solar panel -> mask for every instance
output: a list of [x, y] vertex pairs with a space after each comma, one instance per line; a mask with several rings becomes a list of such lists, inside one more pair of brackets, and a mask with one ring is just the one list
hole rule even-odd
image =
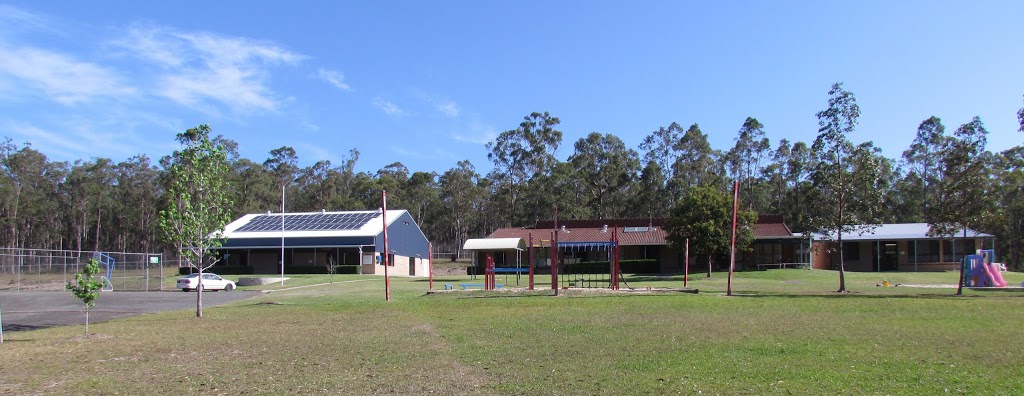
[[[371, 220], [379, 215], [375, 212], [364, 212], [360, 213], [335, 213], [329, 214], [323, 213], [295, 215], [285, 215], [283, 227], [285, 231], [340, 230], [352, 230], [359, 229]], [[246, 224], [235, 231], [239, 232], [281, 231], [282, 227], [281, 215], [260, 215], [253, 218]]]

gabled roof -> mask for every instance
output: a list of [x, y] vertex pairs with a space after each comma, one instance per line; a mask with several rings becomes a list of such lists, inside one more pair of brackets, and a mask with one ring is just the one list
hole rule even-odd
[[[660, 226], [640, 226], [614, 227], [610, 226], [606, 229], [602, 226], [598, 227], [572, 228], [570, 223], [563, 230], [561, 221], [559, 225], [558, 239], [560, 243], [609, 242], [614, 231], [617, 235], [620, 246], [638, 246], [667, 245], [666, 237], [668, 233]], [[535, 245], [541, 240], [551, 240], [553, 229], [529, 228], [500, 228], [486, 238], [521, 238], [527, 241], [532, 233]], [[794, 236], [786, 225], [779, 223], [759, 223], [754, 225], [754, 239], [778, 239], [799, 238], [799, 236]]]
[[[285, 238], [314, 237], [372, 237], [381, 233], [384, 227], [380, 211], [340, 211], [332, 212], [320, 211], [322, 212], [284, 213], [285, 228], [283, 233]], [[283, 235], [280, 225], [282, 213], [268, 213], [258, 214], [247, 214], [227, 225], [224, 231], [224, 235], [228, 240], [254, 238], [279, 238]], [[407, 211], [403, 210], [388, 210], [386, 214], [389, 226]]]
[[[902, 223], [898, 224], [882, 224], [871, 230], [860, 234], [853, 232], [843, 233], [842, 237], [843, 241], [863, 241], [886, 240], [918, 240], [941, 239], [944, 237], [934, 236], [928, 236], [928, 232], [931, 227], [926, 223]], [[985, 238], [992, 237], [992, 235], [969, 229], [967, 229], [967, 238]], [[825, 239], [834, 239], [835, 235], [827, 236], [821, 233], [815, 233], [814, 238], [818, 240]], [[962, 238], [964, 234], [962, 230], [954, 235], [955, 238]]]
[[[624, 246], [639, 245], [665, 245], [665, 231], [660, 227], [646, 227], [642, 230], [637, 230], [638, 227], [608, 227], [606, 231], [603, 227], [599, 228], [568, 228], [558, 230], [558, 242], [563, 243], [608, 242], [612, 239], [613, 232], [617, 232], [620, 245]], [[528, 241], [531, 234], [535, 245], [542, 241], [549, 241], [552, 237], [553, 229], [502, 228], [495, 231], [486, 238], [521, 238]], [[625, 232], [625, 228], [632, 228], [631, 232]]]

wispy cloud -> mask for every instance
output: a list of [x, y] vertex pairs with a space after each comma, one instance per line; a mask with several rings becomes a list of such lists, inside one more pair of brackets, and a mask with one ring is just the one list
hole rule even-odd
[[461, 108], [453, 101], [443, 101], [435, 104], [437, 109], [446, 116], [450, 118], [457, 118], [461, 112]]
[[345, 91], [351, 91], [351, 87], [344, 81], [344, 75], [340, 72], [332, 70], [322, 69], [323, 68], [317, 70], [317, 76], [320, 80], [324, 81], [340, 90]]
[[470, 123], [461, 131], [450, 134], [452, 138], [457, 141], [482, 145], [492, 141], [497, 137], [499, 133], [496, 129], [477, 120]]
[[148, 26], [134, 26], [129, 28], [126, 37], [113, 44], [130, 51], [135, 55], [164, 69], [158, 79], [156, 93], [180, 104], [209, 113], [209, 107], [216, 105], [225, 106], [237, 112], [247, 112], [257, 110], [276, 110], [282, 101], [269, 87], [270, 71], [272, 66], [297, 64], [306, 57], [272, 44], [239, 37], [228, 37], [206, 32], [184, 33], [169, 28]]
[[13, 80], [4, 85], [19, 86], [39, 91], [52, 100], [65, 104], [73, 104], [83, 102], [99, 96], [123, 96], [136, 94], [136, 89], [123, 83], [115, 71], [95, 64], [78, 60], [68, 55], [32, 47], [7, 47], [0, 44], [0, 78], [6, 76]]
[[461, 107], [453, 100], [441, 98], [436, 95], [422, 91], [416, 90], [415, 95], [416, 97], [430, 105], [437, 111], [446, 117], [451, 118], [458, 118], [461, 113]]
[[13, 30], [26, 31], [42, 31], [53, 32], [55, 31], [49, 18], [33, 13], [24, 10], [10, 5], [0, 4], [0, 33]]
[[399, 117], [403, 117], [409, 114], [393, 103], [380, 97], [377, 97], [372, 100], [372, 104], [386, 114], [392, 116]]

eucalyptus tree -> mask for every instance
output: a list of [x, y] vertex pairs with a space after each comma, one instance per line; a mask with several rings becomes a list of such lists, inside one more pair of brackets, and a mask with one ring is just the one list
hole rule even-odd
[[620, 139], [613, 135], [594, 132], [574, 143], [574, 153], [568, 158], [579, 177], [582, 189], [585, 194], [584, 201], [588, 207], [593, 208], [594, 212], [591, 218], [602, 219], [621, 216], [624, 211], [630, 188], [640, 168], [638, 155], [633, 149], [628, 149]]
[[146, 155], [136, 155], [118, 164], [113, 168], [115, 180], [112, 203], [115, 207], [112, 211], [115, 222], [111, 227], [117, 234], [116, 246], [122, 251], [132, 251], [147, 252], [158, 246], [158, 231], [157, 218], [162, 191], [159, 184], [159, 172]]
[[[672, 171], [676, 160], [679, 156], [679, 143], [685, 133], [680, 124], [673, 122], [667, 127], [661, 127], [644, 138], [638, 147], [645, 151], [643, 159], [648, 169], [659, 169], [662, 173], [660, 178], [648, 174], [648, 181], [659, 180], [666, 183], [675, 176]], [[670, 207], [678, 197], [674, 189], [668, 189], [666, 184], [657, 188], [669, 194], [659, 196], [666, 201], [658, 206]], [[656, 167], [650, 166], [653, 162]]]
[[66, 163], [51, 163], [44, 154], [34, 149], [27, 143], [19, 149], [9, 143], [5, 145], [3, 156], [0, 160], [3, 178], [0, 188], [2, 203], [0, 210], [6, 230], [6, 243], [8, 247], [17, 248], [51, 245], [54, 240], [53, 229], [59, 229], [59, 200], [54, 198], [60, 196], [60, 182], [66, 175]]
[[233, 216], [238, 217], [245, 214], [262, 213], [269, 211], [278, 212], [280, 208], [280, 189], [275, 181], [274, 175], [261, 164], [245, 158], [232, 162], [229, 178], [233, 187], [230, 192], [231, 198], [234, 203]]
[[110, 159], [98, 158], [92, 161], [76, 161], [75, 165], [71, 167], [64, 186], [69, 200], [69, 212], [74, 233], [73, 240], [77, 250], [89, 250], [96, 251], [100, 250], [102, 225], [104, 220], [103, 215], [112, 215], [107, 210], [110, 206], [110, 193], [114, 179]]
[[636, 204], [627, 209], [626, 215], [630, 217], [640, 217], [644, 218], [659, 217], [667, 217], [669, 213], [670, 203], [666, 199], [667, 193], [664, 173], [657, 161], [649, 161], [643, 168], [635, 185], [636, 191], [635, 195]]
[[748, 209], [767, 210], [769, 197], [760, 184], [758, 179], [764, 174], [764, 167], [763, 162], [771, 151], [770, 141], [766, 138], [763, 130], [764, 126], [755, 118], [747, 116], [735, 139], [735, 145], [725, 156], [727, 167], [734, 179], [740, 181], [742, 187], [745, 192], [743, 200]]
[[997, 238], [998, 248], [1004, 261], [1019, 271], [1024, 265], [1024, 145], [1018, 145], [999, 154], [995, 159], [993, 168], [997, 182], [989, 193], [996, 198], [989, 211], [993, 215], [981, 218], [987, 220], [985, 225]]
[[196, 317], [202, 318], [202, 272], [218, 261], [208, 254], [224, 242], [223, 229], [232, 219], [232, 203], [227, 192], [232, 187], [225, 181], [229, 168], [226, 151], [220, 146], [213, 143], [209, 137], [210, 126], [203, 124], [177, 135], [177, 140], [184, 147], [172, 154], [167, 172], [168, 176], [165, 191], [169, 198], [165, 208], [160, 213], [160, 226], [166, 242], [179, 247], [180, 253], [190, 267], [198, 270], [200, 281], [197, 291]]
[[668, 189], [673, 197], [682, 197], [689, 188], [705, 185], [724, 185], [724, 167], [720, 160], [721, 153], [713, 149], [707, 139], [707, 135], [700, 130], [698, 124], [694, 123], [687, 130], [680, 140], [676, 142], [674, 148], [678, 155], [672, 165], [672, 178], [668, 183]]
[[435, 219], [439, 211], [438, 207], [440, 202], [438, 182], [438, 175], [434, 172], [417, 171], [412, 173], [406, 182], [404, 189], [407, 195], [404, 200], [406, 208], [421, 227], [428, 237], [432, 238], [442, 235], [443, 231], [437, 228]]
[[388, 196], [389, 206], [393, 208], [405, 208], [408, 206], [410, 197], [407, 190], [410, 175], [410, 171], [405, 165], [400, 162], [394, 162], [383, 167], [376, 172], [376, 180], [378, 187], [376, 194], [376, 198], [370, 198], [366, 203], [368, 208], [381, 208], [380, 195], [380, 189], [388, 191]]
[[[297, 164], [298, 158], [295, 149], [286, 145], [270, 151], [271, 157], [264, 161], [263, 165], [266, 170], [273, 174], [276, 181], [277, 192], [278, 197], [282, 188], [288, 191], [289, 187], [293, 187], [299, 168]], [[287, 212], [288, 201], [285, 199], [285, 211]], [[292, 196], [296, 194], [286, 194]]]
[[[535, 219], [543, 209], [536, 205], [546, 191], [541, 183], [529, 183], [532, 179], [550, 174], [557, 162], [555, 155], [562, 141], [562, 132], [554, 128], [561, 122], [547, 112], [534, 112], [524, 118], [517, 129], [504, 131], [493, 141], [486, 144], [489, 159], [495, 166], [492, 178], [501, 185], [508, 203], [506, 207], [505, 226], [524, 225], [531, 216]], [[532, 208], [528, 207], [520, 214], [521, 200], [533, 204]]]
[[813, 144], [812, 149], [818, 156], [818, 161], [811, 178], [813, 182], [815, 197], [810, 202], [814, 203], [814, 214], [810, 221], [813, 227], [830, 239], [834, 239], [839, 258], [839, 285], [838, 292], [846, 292], [844, 252], [842, 237], [844, 233], [862, 233], [871, 231], [877, 224], [871, 206], [876, 200], [872, 199], [862, 205], [855, 197], [869, 196], [875, 191], [858, 191], [866, 185], [862, 178], [870, 179], [873, 175], [855, 172], [851, 159], [855, 157], [864, 157], [863, 148], [851, 143], [847, 136], [855, 131], [860, 114], [860, 109], [853, 93], [843, 89], [841, 83], [834, 83], [829, 92], [828, 108], [816, 114], [819, 125], [819, 134]]
[[906, 189], [907, 199], [919, 203], [906, 209], [914, 210], [914, 216], [926, 222], [930, 220], [931, 209], [939, 199], [939, 184], [942, 183], [943, 174], [940, 162], [940, 156], [948, 143], [949, 137], [945, 135], [945, 129], [940, 118], [933, 116], [921, 122], [919, 126], [914, 140], [908, 149], [903, 152], [902, 156], [907, 166], [906, 182], [903, 184]]
[[465, 240], [470, 238], [470, 233], [478, 219], [482, 207], [479, 206], [486, 192], [480, 185], [480, 177], [469, 160], [458, 161], [456, 166], [444, 172], [439, 178], [439, 198], [447, 219], [445, 232], [442, 238], [446, 245], [444, 248], [459, 253]]
[[312, 165], [300, 169], [296, 181], [298, 192], [296, 199], [295, 211], [303, 212], [308, 211], [318, 211], [327, 209], [327, 204], [337, 192], [328, 182], [331, 166], [330, 160], [320, 160]]
[[[961, 232], [966, 236], [967, 228], [976, 228], [991, 205], [989, 192], [989, 166], [991, 162], [991, 154], [986, 151], [987, 137], [988, 132], [979, 117], [974, 117], [971, 121], [960, 126], [948, 141], [941, 153], [940, 163], [942, 168], [942, 178], [938, 185], [940, 196], [937, 202], [928, 208], [927, 216], [931, 235], [952, 237]], [[962, 289], [958, 287], [957, 295], [961, 294]], [[961, 267], [961, 286], [963, 276]]]

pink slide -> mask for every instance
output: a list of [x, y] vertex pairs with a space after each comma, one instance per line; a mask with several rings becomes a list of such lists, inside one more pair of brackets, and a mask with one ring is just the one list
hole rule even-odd
[[991, 279], [994, 286], [999, 287], [1003, 287], [1007, 286], [1007, 283], [1002, 276], [999, 268], [992, 264], [982, 263], [982, 266], [989, 279]]

